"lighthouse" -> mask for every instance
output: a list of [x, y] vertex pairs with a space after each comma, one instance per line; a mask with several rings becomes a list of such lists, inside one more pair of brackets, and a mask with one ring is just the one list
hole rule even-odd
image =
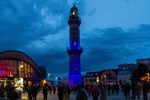
[[67, 48], [67, 52], [69, 55], [69, 67], [68, 82], [69, 86], [76, 86], [82, 84], [81, 66], [80, 65], [80, 56], [83, 51], [83, 50], [80, 46], [80, 28], [81, 20], [78, 15], [78, 9], [75, 5], [71, 8], [70, 13], [70, 15], [68, 19], [69, 31], [69, 39], [70, 47]]

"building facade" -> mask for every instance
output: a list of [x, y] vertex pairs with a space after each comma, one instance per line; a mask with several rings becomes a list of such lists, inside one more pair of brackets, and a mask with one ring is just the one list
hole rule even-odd
[[87, 72], [85, 76], [83, 77], [83, 81], [84, 85], [90, 84], [97, 85], [99, 84], [100, 80], [100, 72]]
[[116, 84], [117, 83], [118, 73], [118, 69], [106, 69], [108, 70], [101, 71], [100, 74], [100, 82], [104, 84]]
[[136, 64], [141, 64], [139, 63], [143, 64], [150, 65], [150, 58], [147, 58], [143, 59], [136, 59]]
[[131, 74], [133, 71], [133, 70], [137, 68], [137, 65], [135, 64], [122, 64], [118, 65], [118, 81], [127, 82], [131, 82], [130, 78], [131, 80]]
[[80, 84], [82, 84], [82, 77], [81, 73], [80, 60], [80, 56], [83, 50], [82, 49], [80, 46], [80, 34], [79, 27], [80, 29], [81, 20], [78, 15], [78, 9], [75, 5], [71, 8], [70, 13], [70, 15], [68, 20], [68, 24], [70, 29], [69, 36], [70, 34], [69, 40], [70, 38], [70, 46], [71, 47], [67, 48], [67, 52], [69, 55], [69, 69], [68, 82], [69, 86], [76, 86]]
[[9, 51], [1, 52], [0, 55], [0, 81], [4, 81], [2, 80], [9, 81], [13, 81], [15, 77], [16, 78], [23, 78], [24, 82], [25, 85], [32, 84], [34, 82], [39, 82], [44, 79], [44, 78], [37, 67], [36, 63], [28, 56], [27, 55], [23, 53], [18, 51], [11, 50]]

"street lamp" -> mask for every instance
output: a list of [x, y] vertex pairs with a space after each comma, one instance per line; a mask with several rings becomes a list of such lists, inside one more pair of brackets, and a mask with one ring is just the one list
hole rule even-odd
[[49, 72], [48, 75], [48, 79], [49, 79], [51, 74]]
[[149, 83], [149, 78], [150, 74], [148, 73], [147, 72], [148, 81]]
[[105, 85], [106, 83], [106, 75], [104, 75]]

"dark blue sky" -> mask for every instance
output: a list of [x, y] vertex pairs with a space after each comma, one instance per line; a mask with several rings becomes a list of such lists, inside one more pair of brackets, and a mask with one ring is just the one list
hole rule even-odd
[[82, 72], [98, 70], [108, 68], [117, 68], [117, 65], [123, 63], [135, 63], [137, 58], [150, 58], [150, 0], [4, 0], [0, 0], [0, 52], [8, 50], [18, 50], [28, 55], [40, 66], [44, 66], [47, 68], [47, 72], [51, 73], [51, 77], [54, 77], [68, 74], [68, 65], [69, 57], [67, 53], [66, 54], [66, 49], [69, 45], [69, 28], [67, 22], [69, 15], [70, 8], [73, 6], [74, 1], [79, 10], [79, 15], [81, 19], [80, 35], [81, 41], [81, 46], [83, 47], [84, 51], [81, 56], [81, 60]]

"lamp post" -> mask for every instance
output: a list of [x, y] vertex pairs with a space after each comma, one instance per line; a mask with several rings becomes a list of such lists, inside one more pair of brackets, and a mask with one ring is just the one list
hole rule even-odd
[[48, 81], [49, 79], [51, 74], [49, 72], [48, 75]]
[[150, 74], [148, 73], [147, 72], [148, 81], [148, 83], [150, 79], [149, 78]]
[[106, 75], [104, 75], [105, 85], [106, 83]]

